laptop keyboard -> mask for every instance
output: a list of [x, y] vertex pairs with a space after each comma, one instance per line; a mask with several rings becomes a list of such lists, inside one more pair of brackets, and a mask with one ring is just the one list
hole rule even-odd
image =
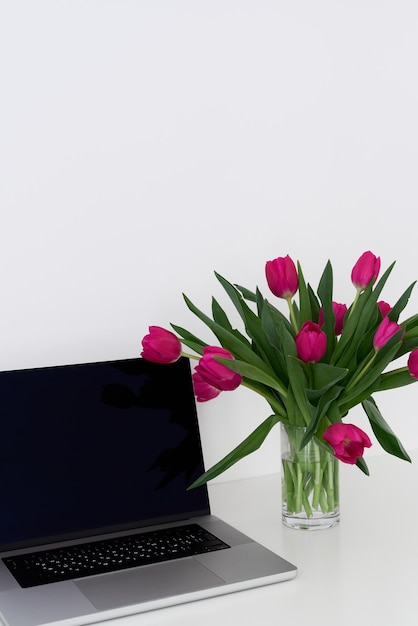
[[2, 559], [21, 587], [29, 587], [126, 569], [200, 554], [230, 547], [197, 524], [181, 526], [85, 543], [74, 546], [64, 547], [15, 556]]

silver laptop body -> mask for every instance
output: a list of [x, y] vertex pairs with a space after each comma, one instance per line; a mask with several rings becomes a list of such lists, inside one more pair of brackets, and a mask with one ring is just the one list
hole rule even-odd
[[[290, 579], [296, 575], [296, 567], [210, 514], [207, 486], [190, 490], [186, 489], [204, 470], [189, 361], [183, 357], [172, 365], [157, 365], [138, 359], [0, 372], [0, 406], [3, 428], [0, 464], [0, 615], [7, 626], [82, 625]], [[123, 547], [127, 540], [154, 537], [156, 531], [178, 531], [179, 526], [185, 531], [198, 529], [218, 546], [189, 556], [170, 554], [161, 562], [138, 564], [131, 549], [126, 547], [124, 563], [98, 572], [89, 548], [116, 540]], [[74, 547], [84, 555], [81, 569], [62, 561], [60, 555], [73, 553]]]

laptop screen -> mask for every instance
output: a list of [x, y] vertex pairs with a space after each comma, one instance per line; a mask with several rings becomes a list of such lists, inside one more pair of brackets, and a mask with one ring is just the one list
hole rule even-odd
[[165, 521], [173, 521], [209, 512], [207, 489], [203, 487], [187, 491], [187, 486], [204, 471], [189, 361], [183, 357], [171, 365], [159, 365], [140, 359], [0, 372], [0, 411], [2, 424], [0, 446], [0, 548], [4, 550], [148, 525]]

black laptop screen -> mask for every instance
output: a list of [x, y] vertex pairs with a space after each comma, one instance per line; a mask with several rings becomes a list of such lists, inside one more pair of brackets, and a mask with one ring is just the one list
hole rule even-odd
[[204, 471], [189, 364], [188, 359], [182, 358], [174, 364], [158, 365], [140, 359], [13, 371], [0, 373], [0, 414], [1, 424], [0, 457], [0, 542], [1, 549], [44, 543], [49, 540], [65, 539], [179, 519], [209, 511], [206, 487], [187, 491], [187, 486]]

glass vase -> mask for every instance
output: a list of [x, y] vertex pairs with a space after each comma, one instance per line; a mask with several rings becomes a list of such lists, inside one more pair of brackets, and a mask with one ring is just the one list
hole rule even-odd
[[282, 492], [282, 519], [285, 526], [295, 529], [313, 530], [330, 528], [338, 524], [340, 518], [339, 505], [339, 462], [327, 449], [312, 438], [308, 444], [301, 449], [301, 445], [306, 429], [302, 427], [288, 426], [281, 423]]

